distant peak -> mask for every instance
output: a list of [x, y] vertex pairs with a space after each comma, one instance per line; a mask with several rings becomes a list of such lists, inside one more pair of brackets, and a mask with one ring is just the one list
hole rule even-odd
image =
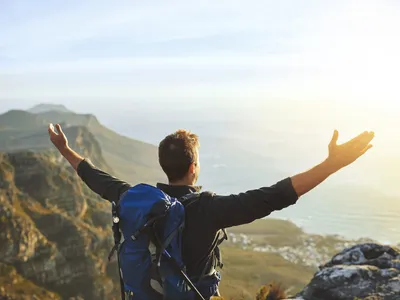
[[68, 113], [72, 112], [71, 110], [67, 109], [64, 105], [60, 104], [53, 104], [47, 103], [43, 103], [35, 106], [28, 110], [29, 112], [37, 114], [40, 113], [42, 113], [50, 111], [54, 111]]

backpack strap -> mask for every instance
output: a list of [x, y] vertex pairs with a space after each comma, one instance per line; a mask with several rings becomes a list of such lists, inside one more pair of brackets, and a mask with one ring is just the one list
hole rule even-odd
[[167, 249], [167, 248], [173, 239], [178, 233], [182, 233], [185, 225], [183, 221], [182, 223], [177, 229], [170, 233], [168, 237], [166, 238], [164, 242], [161, 246], [161, 253], [158, 261], [157, 266], [160, 266], [160, 262], [161, 254], [164, 253], [165, 249]]
[[[116, 251], [120, 249], [121, 233], [119, 227], [119, 219], [117, 205], [113, 200], [112, 205], [112, 217], [113, 223], [112, 228], [114, 239], [114, 245], [110, 253], [109, 252], [108, 260], [110, 261], [115, 252]], [[120, 281], [121, 297], [122, 300], [125, 300], [125, 296], [126, 294], [124, 288], [124, 284], [122, 276], [122, 273], [120, 265], [120, 259], [118, 254], [117, 256], [118, 268]]]
[[[209, 271], [210, 267], [208, 263], [206, 263], [200, 276], [198, 279], [197, 284], [201, 284], [200, 283], [206, 276], [214, 274], [217, 267], [221, 269], [223, 268], [222, 258], [219, 247], [222, 243], [223, 241], [228, 239], [228, 235], [227, 234], [226, 229], [221, 229], [218, 233], [218, 239], [215, 247], [213, 251], [216, 259], [217, 260], [216, 265], [213, 265]], [[221, 238], [221, 234], [222, 232], [223, 236]], [[206, 271], [209, 270], [208, 272]]]
[[185, 208], [185, 209], [194, 203], [198, 201], [203, 197], [204, 193], [194, 192], [195, 193], [190, 193], [180, 198], [179, 199], [179, 200], [183, 205]]
[[164, 243], [161, 243], [160, 239], [155, 230], [156, 221], [152, 225], [153, 229], [151, 233], [154, 238], [156, 243], [157, 253], [157, 267], [160, 267], [160, 264], [162, 255], [166, 256], [168, 260], [172, 263], [172, 265], [176, 272], [180, 273], [184, 280], [191, 288], [197, 295], [201, 300], [206, 300], [200, 292], [189, 278], [185, 272], [185, 271], [178, 263], [169, 253], [166, 249], [178, 232], [182, 232], [184, 228], [184, 222], [175, 230], [165, 239]]
[[222, 269], [223, 267], [222, 258], [219, 247], [222, 243], [224, 240], [228, 240], [228, 237], [226, 229], [221, 229], [219, 233], [223, 232], [223, 237], [218, 239], [216, 247], [214, 251], [216, 252], [217, 264], [218, 267]]
[[[221, 229], [218, 233], [217, 242], [215, 247], [213, 251], [217, 261], [215, 265], [214, 261], [210, 270], [210, 266], [208, 262], [206, 263], [200, 276], [197, 281], [198, 285], [206, 276], [214, 274], [217, 267], [222, 269], [223, 267], [222, 258], [219, 247], [223, 241], [228, 239], [228, 237], [226, 229]], [[198, 201], [203, 197], [212, 197], [216, 194], [214, 193], [206, 191], [199, 193], [192, 193], [188, 194], [181, 198], [181, 202], [186, 208], [190, 205]]]
[[167, 238], [165, 239], [164, 243], [162, 243], [159, 237], [156, 233], [155, 227], [156, 223], [155, 221], [152, 226], [151, 236], [154, 238], [156, 245], [157, 249], [158, 247], [157, 258], [157, 267], [160, 267], [161, 262], [161, 258], [165, 251], [172, 241], [173, 239], [177, 234], [182, 232], [184, 228], [184, 222], [177, 228], [169, 234]]
[[153, 227], [157, 220], [161, 219], [166, 216], [165, 215], [165, 214], [163, 215], [159, 215], [152, 218], [144, 225], [134, 233], [132, 234], [131, 238], [134, 240], [136, 240], [140, 233], [141, 233], [149, 228]]
[[164, 252], [164, 253], [168, 259], [172, 262], [172, 264], [176, 270], [177, 271], [181, 274], [185, 281], [192, 289], [197, 295], [201, 300], [206, 300], [202, 295], [195, 285], [193, 283], [186, 274], [185, 272], [171, 256], [165, 249]]

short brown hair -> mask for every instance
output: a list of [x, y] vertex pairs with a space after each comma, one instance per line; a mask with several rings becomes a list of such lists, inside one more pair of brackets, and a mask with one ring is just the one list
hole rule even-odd
[[159, 162], [169, 181], [172, 182], [182, 179], [187, 173], [191, 164], [197, 161], [197, 154], [196, 150], [200, 145], [197, 135], [186, 130], [181, 129], [172, 134], [169, 135], [160, 142], [158, 150]]

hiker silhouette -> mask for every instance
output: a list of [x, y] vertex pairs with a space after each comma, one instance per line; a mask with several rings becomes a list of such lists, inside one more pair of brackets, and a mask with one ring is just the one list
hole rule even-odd
[[112, 207], [115, 248], [118, 253], [117, 257], [120, 269], [121, 295], [122, 299], [176, 299], [208, 299], [212, 296], [219, 296], [219, 284], [221, 280], [219, 269], [223, 267], [219, 246], [227, 237], [225, 229], [234, 226], [242, 225], [267, 216], [274, 211], [280, 210], [295, 204], [301, 196], [309, 192], [331, 175], [354, 162], [372, 147], [371, 143], [375, 133], [366, 131], [342, 144], [338, 144], [339, 132], [335, 130], [328, 146], [328, 154], [325, 160], [306, 171], [283, 179], [272, 185], [229, 195], [220, 195], [207, 191], [202, 191], [202, 187], [196, 185], [200, 172], [199, 139], [197, 135], [187, 130], [179, 130], [165, 137], [160, 143], [158, 149], [158, 157], [160, 165], [167, 177], [169, 183], [144, 184], [132, 185], [109, 174], [93, 165], [88, 158], [84, 158], [70, 147], [60, 125], [49, 124], [48, 129], [50, 140], [91, 190], [112, 203]]

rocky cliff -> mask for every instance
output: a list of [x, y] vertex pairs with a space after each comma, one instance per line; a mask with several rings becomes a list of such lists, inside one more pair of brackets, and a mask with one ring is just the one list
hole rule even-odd
[[[299, 293], [295, 296], [289, 296], [282, 284], [271, 283], [260, 288], [253, 299], [258, 300], [400, 300], [400, 248], [372, 243], [366, 243], [353, 246], [345, 249], [336, 255], [325, 264], [319, 267], [320, 271], [316, 272], [310, 283]], [[212, 297], [212, 300], [239, 300], [243, 299], [241, 296], [230, 298]]]
[[[0, 299], [112, 299], [119, 294], [119, 281], [115, 262], [108, 263], [107, 256], [113, 244], [111, 224], [110, 204], [94, 194], [81, 181], [69, 165], [54, 149], [49, 140], [46, 127], [49, 122], [60, 122], [72, 148], [92, 161], [95, 165], [133, 183], [145, 181], [154, 183], [162, 178], [156, 157], [157, 147], [121, 136], [100, 124], [94, 115], [86, 114], [76, 114], [64, 108], [43, 105], [29, 111], [13, 110], [0, 115]], [[111, 170], [108, 163], [116, 169]]]
[[[110, 230], [110, 207], [107, 202], [96, 197], [80, 180], [70, 167], [53, 150], [25, 151], [9, 153], [0, 153], [0, 284], [0, 295], [13, 299], [22, 299], [27, 295], [35, 295], [36, 299], [109, 299], [113, 299], [118, 287], [115, 286], [117, 269], [114, 263], [108, 264], [106, 257], [112, 245], [112, 234]], [[72, 143], [82, 153], [87, 152], [98, 165], [107, 169], [95, 140], [83, 128], [75, 128], [76, 133]]]
[[366, 244], [356, 245], [346, 249], [334, 256], [330, 261], [323, 265], [303, 291], [297, 295], [296, 299], [313, 300], [384, 300], [400, 300], [400, 248], [387, 246], [371, 243]]

